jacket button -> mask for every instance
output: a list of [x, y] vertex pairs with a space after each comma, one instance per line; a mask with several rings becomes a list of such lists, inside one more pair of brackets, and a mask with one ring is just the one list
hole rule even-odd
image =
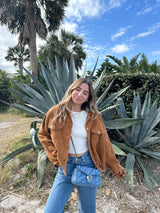
[[100, 131], [98, 131], [98, 134], [100, 134]]

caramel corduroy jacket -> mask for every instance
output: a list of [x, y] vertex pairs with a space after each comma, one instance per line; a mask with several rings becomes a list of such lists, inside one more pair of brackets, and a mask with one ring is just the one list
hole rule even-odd
[[[72, 123], [71, 115], [68, 111], [65, 122], [62, 124], [57, 124], [53, 128], [52, 122], [54, 114], [55, 108], [56, 110], [57, 105], [49, 110], [43, 119], [41, 126], [38, 133], [39, 140], [44, 148], [48, 158], [55, 165], [60, 165], [62, 168], [65, 175], [66, 175], [66, 166], [68, 159], [68, 155], [70, 140], [72, 129], [73, 121]], [[120, 171], [124, 171], [124, 168], [120, 166], [119, 162], [116, 158], [114, 151], [106, 130], [102, 119], [99, 114], [94, 121], [91, 117], [92, 114], [89, 112], [87, 116], [85, 127], [87, 133], [88, 139], [88, 144], [89, 152], [93, 161], [95, 165], [100, 171], [105, 171], [105, 164], [111, 172], [118, 178], [122, 178], [119, 174]]]

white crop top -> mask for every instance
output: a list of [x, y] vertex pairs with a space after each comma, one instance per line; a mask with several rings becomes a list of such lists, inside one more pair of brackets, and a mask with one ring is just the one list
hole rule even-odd
[[[76, 152], [78, 154], [80, 154], [88, 151], [88, 142], [87, 133], [85, 129], [85, 126], [87, 115], [88, 114], [87, 111], [83, 110], [79, 112], [77, 112], [71, 111], [71, 115], [73, 123], [72, 131], [71, 135], [75, 146]], [[69, 153], [71, 154], [75, 154], [75, 152], [71, 141], [70, 139]]]

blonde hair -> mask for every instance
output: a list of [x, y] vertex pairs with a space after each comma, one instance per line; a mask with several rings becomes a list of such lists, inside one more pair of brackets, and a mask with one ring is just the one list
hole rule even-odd
[[86, 83], [89, 87], [89, 94], [88, 101], [82, 104], [81, 109], [92, 113], [92, 119], [95, 119], [99, 113], [97, 109], [96, 108], [96, 96], [93, 88], [92, 85], [91, 81], [87, 80], [89, 79], [82, 78], [78, 78], [80, 79], [75, 80], [69, 87], [66, 92], [63, 98], [59, 103], [57, 109], [55, 110], [54, 117], [52, 122], [53, 126], [58, 122], [64, 122], [66, 118], [66, 113], [71, 111], [72, 103], [72, 91], [82, 84], [82, 83]]

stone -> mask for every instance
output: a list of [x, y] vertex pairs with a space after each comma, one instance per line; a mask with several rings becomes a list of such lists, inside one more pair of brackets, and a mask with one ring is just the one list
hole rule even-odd
[[21, 205], [26, 202], [25, 199], [22, 198], [18, 196], [12, 195], [7, 195], [6, 197], [2, 198], [2, 200], [0, 204], [1, 207], [6, 208], [10, 208], [17, 207]]

